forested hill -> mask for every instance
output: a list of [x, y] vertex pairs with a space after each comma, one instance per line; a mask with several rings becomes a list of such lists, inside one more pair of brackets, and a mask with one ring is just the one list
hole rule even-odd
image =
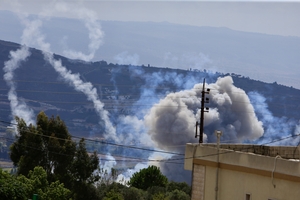
[[[163, 98], [165, 94], [191, 88], [193, 87], [194, 83], [202, 83], [205, 77], [207, 83], [214, 83], [218, 77], [222, 77], [230, 75], [233, 79], [235, 86], [242, 89], [247, 93], [252, 92], [257, 92], [266, 98], [266, 102], [271, 113], [277, 117], [284, 117], [288, 119], [300, 119], [299, 105], [300, 95], [300, 90], [290, 87], [283, 86], [276, 83], [267, 83], [252, 79], [228, 72], [228, 74], [218, 73], [214, 73], [204, 70], [195, 70], [191, 69], [187, 70], [166, 68], [160, 68], [148, 65], [144, 66], [121, 65], [105, 62], [107, 61], [89, 62], [85, 62], [68, 59], [58, 55], [54, 57], [61, 59], [63, 65], [67, 67], [74, 74], [78, 73], [83, 81], [90, 82], [97, 90], [100, 100], [104, 103], [105, 107], [111, 114], [112, 118], [118, 118], [112, 116], [118, 116], [122, 114], [134, 114], [133, 105], [140, 100], [141, 94], [146, 91], [146, 88], [155, 87], [150, 96], [154, 96], [158, 99]], [[36, 113], [43, 110], [49, 115], [58, 115], [65, 120], [71, 132], [78, 135], [89, 134], [94, 130], [94, 124], [98, 124], [99, 118], [94, 110], [93, 105], [88, 101], [86, 96], [70, 87], [56, 72], [51, 65], [44, 60], [42, 52], [36, 49], [30, 49], [31, 54], [25, 62], [21, 62], [20, 67], [14, 71], [14, 76], [13, 80], [16, 87], [16, 93], [19, 99], [25, 102]], [[0, 83], [1, 87], [0, 94], [0, 120], [9, 122], [12, 118], [10, 104], [8, 98], [9, 87], [4, 80], [4, 70], [0, 70]], [[0, 41], [0, 56], [1, 68], [4, 68], [5, 64], [10, 58], [9, 52], [20, 47], [19, 44], [4, 41]], [[149, 102], [144, 101], [145, 106], [152, 107]], [[190, 82], [186, 80], [195, 80]]]

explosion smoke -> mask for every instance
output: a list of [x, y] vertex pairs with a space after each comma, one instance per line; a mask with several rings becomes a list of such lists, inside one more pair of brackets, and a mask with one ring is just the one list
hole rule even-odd
[[[208, 113], [205, 113], [205, 121], [204, 119], [205, 133], [204, 138], [206, 142], [212, 142], [216, 140], [213, 134], [215, 130], [221, 130], [225, 133], [223, 137], [223, 141], [240, 142], [247, 140], [255, 140], [262, 136], [264, 131], [263, 132], [262, 122], [258, 120], [254, 112], [254, 109], [247, 95], [243, 90], [238, 88], [233, 85], [233, 81], [231, 77], [226, 77], [222, 78], [219, 78], [216, 83], [205, 86], [211, 89], [210, 93], [208, 96], [211, 102], [209, 105], [210, 109]], [[195, 130], [195, 124], [199, 117], [199, 111], [201, 98], [202, 84], [196, 84], [193, 89], [168, 94], [165, 98], [161, 100], [151, 108], [150, 112], [145, 117], [145, 124], [150, 129], [148, 133], [156, 144], [158, 148], [168, 150], [179, 150], [175, 145], [181, 145], [190, 142], [195, 142], [194, 134]]]

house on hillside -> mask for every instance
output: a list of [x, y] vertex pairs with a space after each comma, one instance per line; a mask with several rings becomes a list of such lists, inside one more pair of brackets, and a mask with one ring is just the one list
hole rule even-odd
[[300, 174], [299, 147], [275, 146], [221, 144], [218, 151], [217, 144], [189, 144], [186, 145], [185, 158], [185, 169], [192, 171], [192, 200], [258, 200], [293, 200], [300, 199]]

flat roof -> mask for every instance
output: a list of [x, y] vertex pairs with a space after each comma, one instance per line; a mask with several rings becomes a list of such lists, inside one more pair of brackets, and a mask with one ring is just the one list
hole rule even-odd
[[221, 144], [219, 152], [216, 147], [218, 146], [214, 143], [198, 144], [186, 143], [185, 158], [184, 168], [187, 170], [193, 170], [193, 164], [215, 167], [219, 167], [223, 169], [238, 170], [249, 173], [253, 170], [257, 172], [263, 171], [263, 176], [270, 176], [274, 170], [274, 166], [276, 166], [276, 172], [279, 177], [283, 178], [287, 175], [289, 180], [300, 182], [300, 170], [299, 153], [300, 147], [296, 146], [269, 146], [246, 144]]
[[[281, 158], [286, 159], [299, 159], [300, 154], [299, 156], [300, 147], [298, 146], [269, 146], [250, 144], [220, 144], [220, 149], [224, 149], [238, 151], [247, 153], [251, 153], [261, 155], [273, 157], [276, 157], [278, 154]], [[195, 144], [193, 145], [198, 145], [210, 147], [217, 147], [217, 143], [204, 143], [202, 144]]]

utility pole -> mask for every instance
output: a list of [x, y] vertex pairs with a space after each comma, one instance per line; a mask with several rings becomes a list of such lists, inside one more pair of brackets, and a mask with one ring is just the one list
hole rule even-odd
[[219, 151], [220, 147], [220, 138], [222, 135], [222, 131], [217, 130], [216, 129], [215, 134], [217, 137], [217, 163], [216, 178], [215, 194], [215, 200], [218, 200], [218, 196], [219, 184], [219, 153], [220, 149]]
[[[203, 138], [204, 122], [204, 112], [208, 112], [209, 110], [209, 108], [208, 107], [204, 108], [204, 104], [207, 103], [209, 103], [209, 98], [205, 98], [205, 94], [209, 94], [210, 90], [209, 88], [205, 90], [205, 80], [204, 78], [201, 98], [200, 119], [200, 123], [199, 124], [197, 120], [196, 123], [196, 129], [195, 138], [197, 138], [199, 136], [199, 143], [203, 143]], [[199, 135], [197, 133], [198, 127], [199, 126], [200, 126], [200, 130]]]

